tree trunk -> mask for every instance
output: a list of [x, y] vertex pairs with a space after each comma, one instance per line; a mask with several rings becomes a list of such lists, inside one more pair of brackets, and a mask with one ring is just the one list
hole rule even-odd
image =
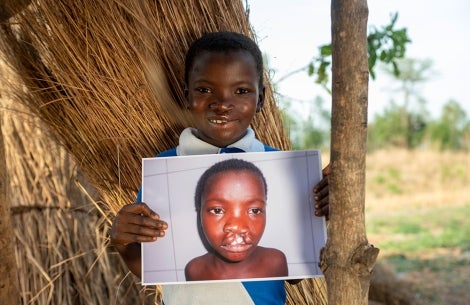
[[7, 177], [6, 169], [5, 150], [3, 138], [1, 116], [0, 117], [0, 197], [0, 263], [0, 300], [2, 300], [2, 304], [19, 304], [20, 299], [17, 285], [18, 281], [14, 248], [14, 233], [11, 220], [9, 205], [6, 194], [7, 186], [6, 176]]
[[332, 0], [331, 10], [332, 18], [332, 121], [331, 144], [331, 174], [329, 178], [330, 200], [330, 217], [327, 243], [321, 254], [321, 267], [326, 279], [328, 294], [328, 305], [367, 304], [370, 276], [378, 254], [378, 249], [368, 244], [365, 229], [365, 166], [367, 126], [368, 75], [367, 48], [367, 24], [368, 10], [366, 0]]

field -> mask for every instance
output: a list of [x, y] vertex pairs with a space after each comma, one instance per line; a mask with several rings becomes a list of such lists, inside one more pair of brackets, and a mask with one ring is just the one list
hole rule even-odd
[[470, 220], [470, 153], [437, 152], [424, 150], [409, 151], [403, 150], [377, 151], [367, 156], [366, 215], [366, 223], [369, 242], [381, 249], [374, 281], [397, 286], [388, 298], [404, 299], [394, 304], [438, 304], [465, 305], [470, 304]]

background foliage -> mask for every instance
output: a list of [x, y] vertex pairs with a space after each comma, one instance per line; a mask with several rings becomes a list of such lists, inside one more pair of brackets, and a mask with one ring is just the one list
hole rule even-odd
[[[437, 117], [432, 117], [427, 108], [427, 102], [420, 93], [426, 82], [435, 75], [432, 61], [427, 59], [406, 58], [406, 45], [412, 42], [408, 36], [406, 28], [396, 29], [396, 22], [398, 18], [398, 12], [391, 16], [390, 24], [380, 27], [373, 26], [369, 29], [368, 40], [369, 73], [373, 81], [379, 75], [390, 78], [390, 83], [396, 87], [390, 93], [391, 98], [387, 106], [381, 112], [374, 115], [368, 125], [368, 151], [394, 147], [411, 149], [420, 148], [433, 148], [442, 150], [465, 151], [470, 150], [470, 118], [458, 101], [450, 99], [446, 102]], [[329, 147], [330, 135], [331, 107], [319, 96], [314, 99], [306, 116], [292, 106], [297, 102], [285, 96], [278, 95], [277, 100], [283, 110], [284, 121], [294, 149], [320, 148], [325, 149]], [[331, 44], [326, 44], [318, 47], [318, 53], [309, 64], [279, 79], [278, 83], [298, 72], [307, 73], [314, 78], [315, 82], [329, 92], [329, 76], [331, 65]]]

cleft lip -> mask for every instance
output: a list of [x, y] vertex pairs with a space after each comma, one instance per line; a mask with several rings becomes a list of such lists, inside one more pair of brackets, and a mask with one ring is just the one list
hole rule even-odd
[[222, 244], [223, 247], [228, 247], [228, 248], [232, 247], [243, 246], [250, 246], [251, 244], [250, 240], [243, 234], [230, 234], [224, 241]]

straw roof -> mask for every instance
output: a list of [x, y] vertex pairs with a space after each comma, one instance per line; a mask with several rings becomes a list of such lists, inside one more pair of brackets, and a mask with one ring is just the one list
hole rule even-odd
[[[16, 17], [2, 32], [9, 59], [30, 91], [21, 100], [50, 127], [56, 137], [76, 159], [82, 169], [102, 194], [106, 204], [115, 212], [123, 205], [133, 200], [140, 181], [141, 158], [152, 156], [175, 145], [180, 131], [187, 123], [184, 109], [181, 105], [183, 100], [183, 68], [184, 55], [191, 41], [205, 32], [216, 30], [233, 30], [252, 35], [241, 1], [98, 1], [90, 0], [78, 2], [69, 0], [56, 2], [38, 0]], [[268, 85], [267, 103], [253, 125], [259, 138], [269, 144], [283, 148], [289, 148], [289, 142], [284, 133], [279, 113], [274, 102], [271, 89]]]
[[[0, 46], [8, 62], [22, 81], [9, 83], [14, 90], [15, 100], [28, 107], [14, 114], [26, 113], [26, 118], [9, 120], [11, 145], [20, 151], [10, 152], [13, 181], [22, 177], [27, 180], [12, 182], [11, 186], [18, 198], [10, 198], [10, 202], [24, 202], [27, 207], [13, 208], [17, 233], [19, 266], [24, 265], [26, 269], [20, 270], [24, 298], [42, 304], [53, 304], [61, 302], [82, 304], [113, 303], [121, 297], [128, 302], [135, 285], [115, 273], [126, 274], [116, 253], [106, 254], [106, 230], [109, 225], [106, 217], [116, 212], [123, 205], [133, 200], [141, 178], [141, 159], [174, 146], [183, 127], [189, 124], [182, 102], [183, 65], [184, 55], [191, 41], [205, 32], [217, 30], [231, 30], [241, 32], [254, 37], [241, 1], [190, 0], [186, 1], [107, 1], [85, 0], [78, 2], [70, 0], [58, 1], [36, 0], [26, 9], [2, 25]], [[270, 86], [267, 81], [267, 99], [264, 109], [257, 116], [253, 125], [258, 137], [266, 143], [284, 149], [290, 148]], [[318, 305], [326, 302], [324, 280], [307, 280], [296, 286], [287, 285], [289, 304], [310, 304], [313, 297]], [[96, 189], [99, 202], [95, 202], [82, 192]], [[82, 302], [76, 302], [77, 295], [70, 290], [78, 291]], [[30, 125], [18, 126], [12, 123], [22, 121]], [[76, 179], [82, 187], [78, 192]], [[98, 288], [97, 279], [104, 286]], [[126, 287], [116, 292], [116, 287]]]
[[0, 86], [0, 120], [4, 140], [5, 156], [7, 167], [8, 197], [14, 234], [18, 279], [18, 285], [22, 304], [128, 304], [129, 302], [142, 303], [145, 295], [140, 293], [141, 289], [133, 277], [126, 276], [127, 268], [117, 254], [109, 251], [106, 233], [109, 226], [106, 215], [101, 214], [92, 199], [97, 194], [81, 175], [73, 159], [65, 150], [49, 137], [40, 120], [19, 103], [9, 98], [5, 87]]

